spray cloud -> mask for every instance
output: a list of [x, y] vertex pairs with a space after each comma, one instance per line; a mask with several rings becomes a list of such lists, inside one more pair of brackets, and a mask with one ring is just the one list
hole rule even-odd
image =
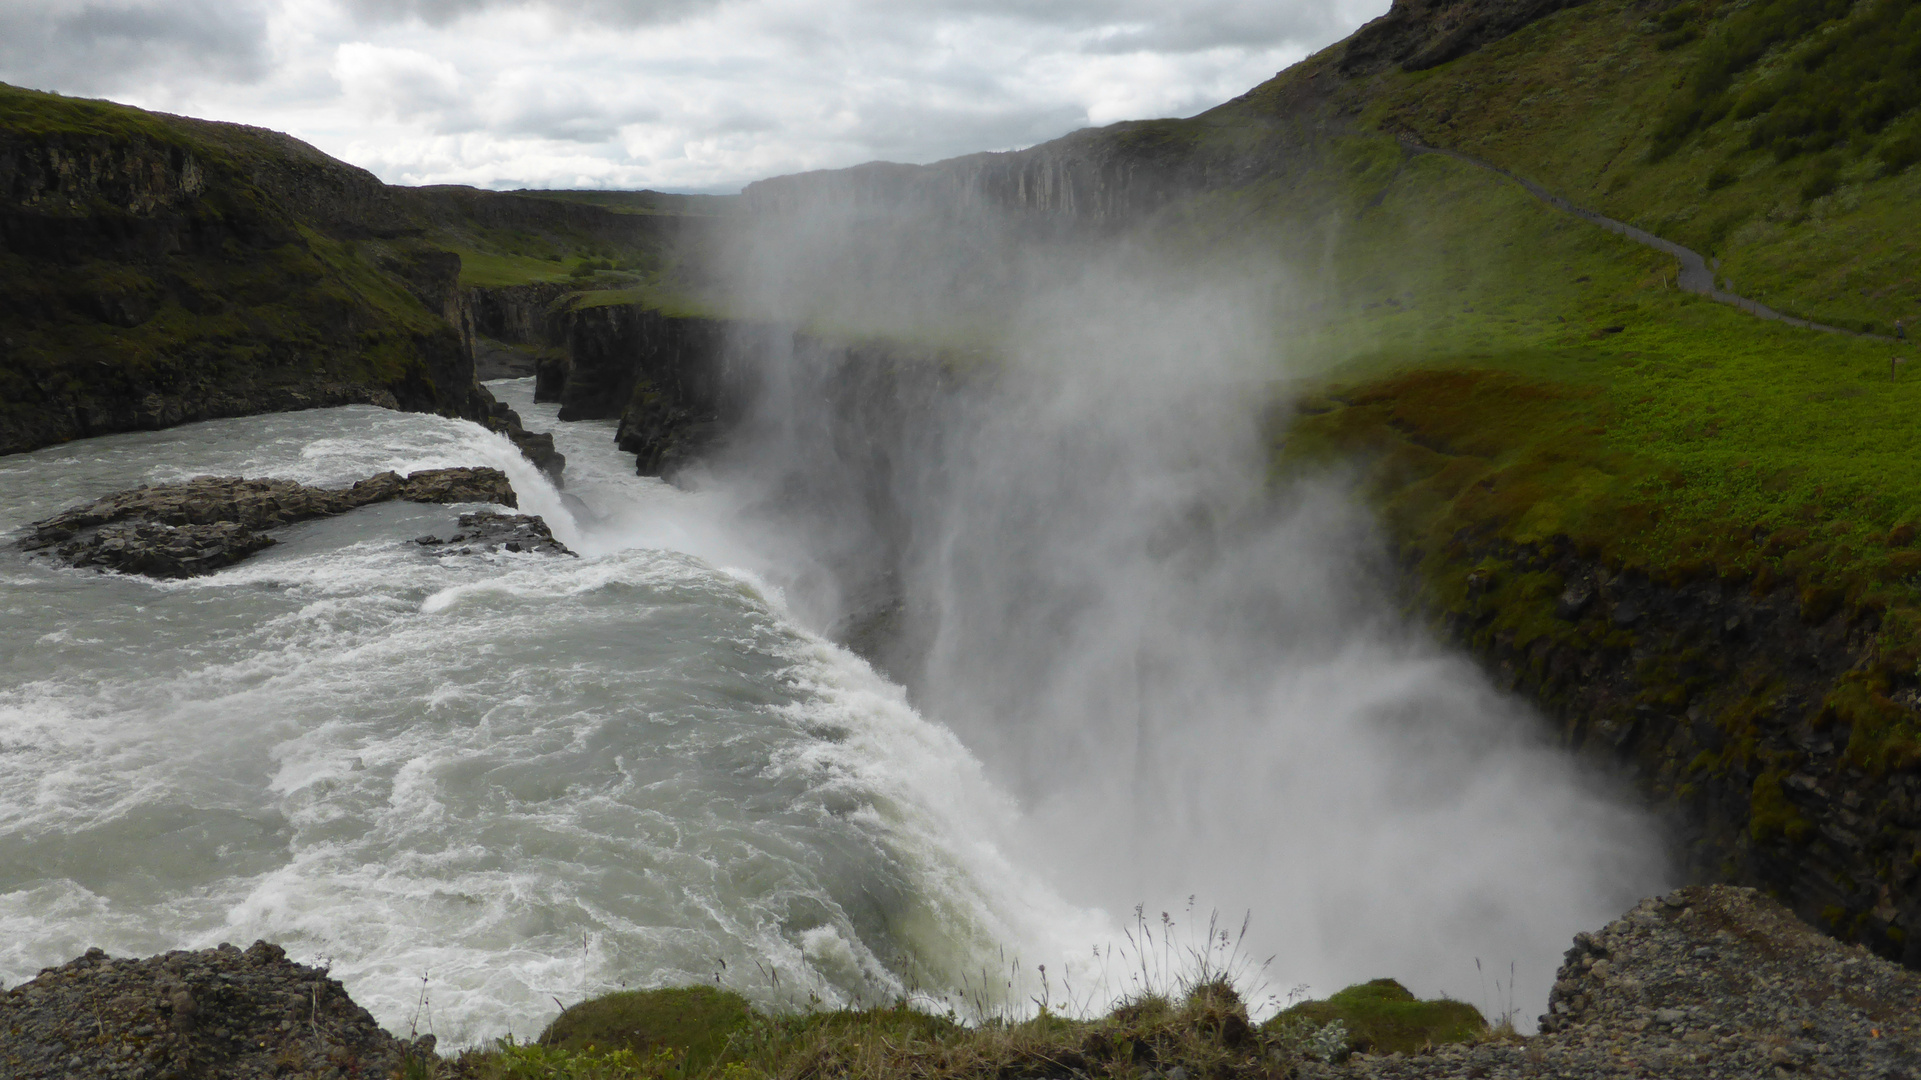
[[1276, 956], [1270, 979], [1328, 990], [1378, 975], [1493, 1006], [1475, 968], [1517, 966], [1513, 1005], [1526, 1015], [1542, 1002], [1565, 940], [1661, 886], [1666, 870], [1653, 826], [1617, 791], [1548, 744], [1539, 718], [1409, 623], [1385, 592], [1390, 567], [1378, 533], [1339, 475], [1270, 478], [1277, 387], [1314, 373], [1289, 369], [1292, 299], [1319, 286], [1290, 271], [1288, 253], [1252, 242], [1201, 249], [1173, 234], [1090, 235], [954, 193], [866, 179], [790, 187], [741, 229], [727, 261], [739, 306], [802, 331], [758, 340], [758, 394], [746, 424], [703, 481], [733, 492], [798, 613], [863, 645], [907, 685], [927, 717], [951, 727], [1025, 808], [1023, 833], [1006, 841], [1075, 901], [1115, 911], [1200, 907], [1253, 913], [1255, 951]]

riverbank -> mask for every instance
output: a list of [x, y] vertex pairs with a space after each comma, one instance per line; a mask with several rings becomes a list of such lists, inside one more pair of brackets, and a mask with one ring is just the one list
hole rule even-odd
[[1689, 887], [1639, 904], [1616, 921], [1574, 939], [1535, 1037], [1488, 1027], [1470, 1005], [1414, 1002], [1392, 983], [1378, 981], [1255, 1023], [1232, 985], [1232, 973], [1205, 969], [1094, 1018], [1054, 1013], [965, 1023], [900, 1007], [769, 1016], [713, 989], [622, 994], [573, 1006], [531, 1045], [504, 1043], [441, 1057], [431, 1033], [399, 1038], [378, 1029], [326, 971], [293, 963], [267, 942], [126, 961], [94, 951], [0, 995], [0, 1060], [16, 1078], [196, 1077], [200, 1080], [288, 1077], [593, 1078], [597, 1080], [790, 1080], [827, 1075], [959, 1080], [1015, 1075], [1036, 1078], [1367, 1078], [1373, 1080], [1762, 1076], [1779, 1072], [1816, 1077], [1901, 1076], [1921, 1067], [1921, 1028], [1913, 1007], [1921, 977], [1822, 934], [1750, 889]]

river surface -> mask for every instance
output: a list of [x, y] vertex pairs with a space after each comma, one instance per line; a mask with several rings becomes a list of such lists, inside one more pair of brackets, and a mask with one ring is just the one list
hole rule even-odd
[[66, 569], [7, 548], [0, 556], [0, 978], [9, 986], [96, 944], [117, 955], [273, 939], [299, 960], [326, 964], [389, 1029], [435, 1031], [446, 1044], [536, 1032], [562, 1001], [617, 987], [718, 980], [769, 1004], [853, 1003], [982, 983], [1023, 947], [1083, 951], [1107, 932], [1101, 916], [1070, 905], [1002, 853], [1017, 812], [950, 731], [923, 718], [862, 660], [801, 627], [731, 545], [716, 500], [633, 475], [631, 457], [613, 450], [611, 423], [556, 424], [526, 380], [493, 385], [536, 428], [553, 429], [570, 466], [563, 496], [499, 437], [460, 421], [361, 406], [237, 419], [83, 441], [0, 460], [0, 533], [113, 490], [216, 473], [340, 486], [379, 471], [490, 464], [508, 471], [524, 512], [541, 514], [580, 558], [505, 554], [434, 558], [408, 540], [452, 528], [461, 507], [394, 503], [290, 527], [266, 553], [209, 577], [176, 583]]

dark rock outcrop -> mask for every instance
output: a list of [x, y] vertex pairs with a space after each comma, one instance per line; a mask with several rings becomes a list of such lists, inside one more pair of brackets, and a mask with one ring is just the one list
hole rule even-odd
[[546, 554], [578, 556], [555, 539], [543, 518], [537, 515], [503, 515], [490, 510], [459, 515], [457, 532], [446, 538], [429, 534], [413, 541], [436, 555], [467, 555], [478, 551]]
[[1339, 1065], [1306, 1064], [1300, 1075], [1311, 1078], [1509, 1078], [1772, 1077], [1895, 1078], [1921, 1075], [1921, 1034], [1914, 1026], [1915, 1002], [1921, 999], [1921, 976], [1824, 936], [1752, 889], [1715, 886], [1687, 888], [1643, 902], [1599, 932], [1577, 934], [1557, 977], [1539, 1035], [1528, 1039], [1476, 1044], [1451, 1044], [1417, 1056], [1357, 1056]]
[[1345, 42], [1339, 67], [1345, 75], [1365, 75], [1397, 65], [1405, 71], [1421, 71], [1451, 61], [1507, 36], [1552, 13], [1579, 4], [1583, 0], [1394, 0], [1389, 12], [1365, 24]]
[[679, 227], [674, 215], [629, 215], [591, 206], [465, 190], [394, 188], [287, 135], [258, 128], [191, 119], [0, 85], [8, 120], [0, 125], [0, 453], [16, 453], [80, 437], [159, 428], [200, 420], [324, 406], [370, 404], [474, 420], [506, 436], [556, 480], [564, 463], [548, 439], [528, 431], [476, 381], [470, 299], [459, 285], [461, 258], [425, 239], [431, 228], [483, 218], [505, 228], [555, 222], [579, 234], [660, 244]]
[[275, 538], [233, 522], [175, 525], [143, 520], [108, 524], [86, 531], [56, 546], [55, 553], [62, 560], [77, 568], [91, 567], [160, 578], [183, 578], [211, 573], [275, 544]]
[[537, 375], [536, 400], [559, 402], [561, 420], [620, 419], [615, 441], [621, 450], [635, 454], [639, 474], [672, 476], [679, 468], [710, 451], [749, 406], [767, 351], [791, 341], [791, 331], [765, 324], [668, 313], [638, 303], [567, 308], [556, 313], [566, 353], [543, 361]]
[[15, 1080], [85, 1080], [115, 1078], [150, 1080], [251, 1080], [270, 1077], [387, 1080], [410, 1058], [432, 1059], [434, 1040], [430, 1034], [410, 1043], [385, 1032], [324, 970], [289, 962], [280, 946], [258, 941], [244, 951], [230, 944], [196, 952], [176, 951], [145, 959], [114, 959], [97, 949], [0, 994], [0, 1074]]
[[[1818, 593], [1804, 595], [1789, 583], [1713, 577], [1670, 583], [1607, 568], [1565, 545], [1466, 545], [1448, 561], [1470, 576], [1463, 603], [1433, 612], [1442, 634], [1475, 655], [1500, 685], [1532, 699], [1556, 725], [1563, 742], [1604, 767], [1629, 771], [1650, 805], [1666, 814], [1690, 877], [1758, 885], [1783, 898], [1802, 918], [1914, 968], [1921, 963], [1921, 775], [1876, 751], [1877, 730], [1921, 709], [1911, 665], [1892, 672], [1874, 650], [1874, 625]], [[1501, 611], [1529, 603], [1551, 612], [1559, 629], [1524, 642], [1495, 625]], [[1559, 592], [1528, 600], [1514, 593], [1531, 574], [1560, 580]]]
[[458, 274], [458, 257], [430, 252], [414, 237], [379, 180], [282, 134], [1, 87], [13, 121], [0, 126], [0, 452], [15, 452], [77, 437], [320, 404], [373, 403], [478, 419], [486, 408], [460, 337], [433, 302]]
[[27, 551], [51, 550], [55, 557], [75, 567], [92, 567], [161, 578], [182, 578], [208, 573], [234, 563], [276, 542], [264, 530], [396, 499], [427, 503], [487, 502], [516, 507], [518, 500], [504, 472], [485, 467], [421, 470], [404, 477], [387, 471], [343, 489], [316, 488], [285, 480], [202, 477], [186, 482], [131, 489], [73, 508], [32, 525], [18, 546]]

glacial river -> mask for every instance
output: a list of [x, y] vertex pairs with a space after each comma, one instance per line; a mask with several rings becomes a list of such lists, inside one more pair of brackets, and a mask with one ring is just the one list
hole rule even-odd
[[[462, 507], [390, 503], [284, 529], [278, 546], [214, 575], [176, 583], [74, 570], [0, 548], [0, 980], [8, 986], [96, 945], [120, 956], [265, 938], [330, 971], [391, 1030], [433, 1032], [448, 1046], [537, 1032], [562, 1004], [620, 986], [718, 982], [774, 1007], [913, 999], [966, 1016], [1061, 993], [1088, 1009], [1133, 989], [1143, 957], [1113, 954], [1137, 902], [1158, 933], [1164, 909], [1182, 937], [1147, 960], [1177, 968], [1212, 905], [1232, 928], [1253, 911], [1248, 990], [1263, 1004], [1300, 982], [1322, 991], [1383, 974], [1527, 1019], [1539, 1009], [1564, 942], [1661, 883], [1651, 830], [1540, 740], [1527, 713], [1328, 569], [1364, 534], [1315, 524], [1354, 516], [1325, 493], [1169, 557], [1160, 520], [1195, 496], [1247, 486], [1240, 473], [1194, 471], [1223, 455], [1191, 446], [1157, 464], [1133, 423], [1089, 433], [1030, 416], [940, 460], [953, 485], [925, 580], [947, 613], [930, 647], [924, 716], [899, 687], [798, 618], [779, 588], [779, 527], [747, 529], [724, 484], [690, 492], [635, 475], [608, 422], [559, 423], [522, 380], [493, 387], [569, 458], [563, 494], [496, 436], [466, 422], [358, 407], [227, 420], [89, 440], [0, 459], [0, 534], [112, 490], [215, 473], [341, 486], [379, 471], [492, 464], [580, 558], [511, 554], [434, 557], [409, 540], [451, 528]], [[990, 469], [997, 452], [1032, 437], [1042, 447]]]
[[[1101, 928], [1006, 861], [994, 844], [1014, 812], [951, 732], [922, 718], [862, 660], [796, 625], [754, 573], [730, 567], [723, 531], [698, 497], [635, 475], [605, 422], [553, 426], [570, 461], [565, 499], [502, 439], [468, 423], [366, 406], [219, 421], [85, 441], [0, 460], [0, 531], [120, 488], [208, 474], [281, 477], [338, 486], [379, 471], [486, 464], [508, 471], [524, 512], [541, 514], [580, 559], [510, 554], [433, 558], [407, 540], [452, 526], [460, 507], [394, 503], [288, 528], [276, 548], [212, 576], [177, 583], [66, 570], [11, 550], [0, 556], [0, 977], [8, 986], [97, 944], [117, 956], [266, 938], [332, 970], [389, 1028], [429, 1030], [457, 1045], [508, 1032], [531, 1036], [562, 1000], [617, 986], [720, 980], [773, 1003], [887, 1001], [1015, 943], [1093, 940]], [[526, 382], [494, 387], [540, 426]]]

